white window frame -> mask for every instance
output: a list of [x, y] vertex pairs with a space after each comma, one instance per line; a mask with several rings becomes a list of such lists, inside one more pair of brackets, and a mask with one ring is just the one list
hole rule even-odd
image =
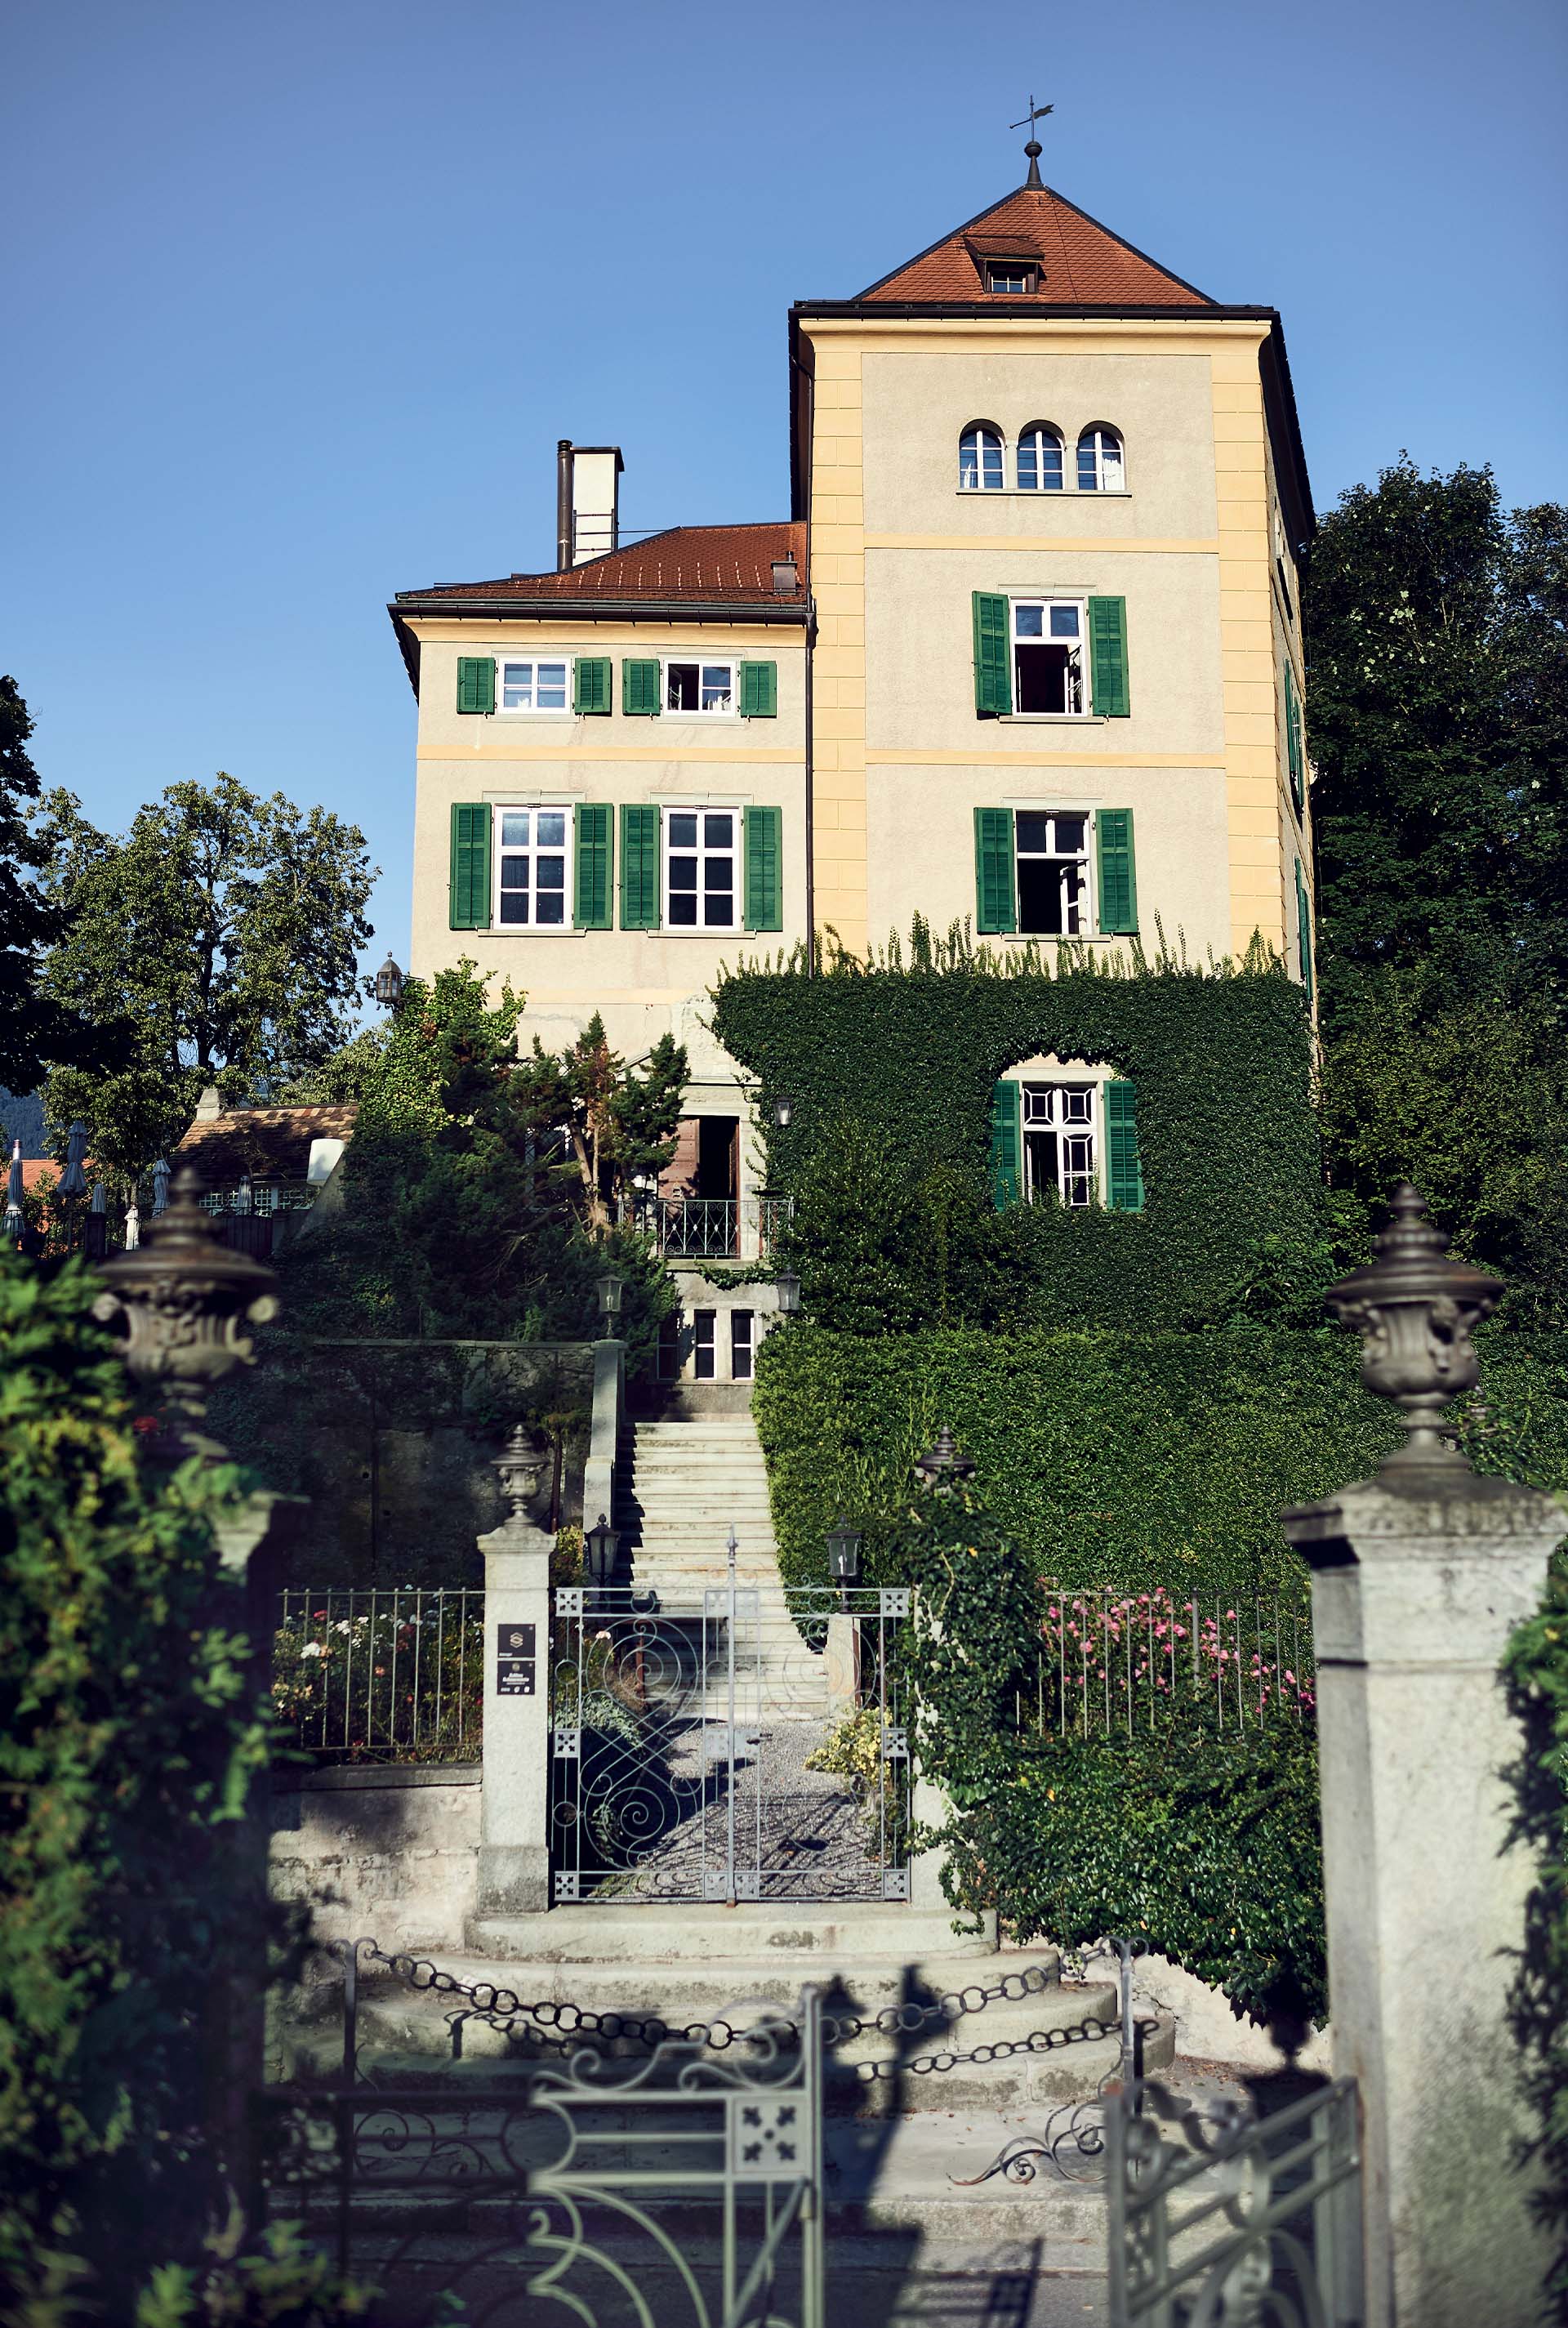
[[[727, 657], [706, 657], [700, 654], [676, 653], [662, 660], [661, 702], [662, 716], [680, 719], [706, 720], [739, 718], [740, 659]], [[675, 667], [691, 667], [697, 669], [699, 695], [704, 690], [704, 672], [723, 670], [729, 673], [728, 703], [718, 706], [676, 709], [670, 704], [670, 673]]]
[[[995, 493], [1004, 491], [1006, 483], [1007, 443], [1005, 432], [990, 422], [975, 421], [960, 431], [960, 465], [959, 491], [965, 493]], [[999, 467], [994, 483], [986, 483], [986, 461], [983, 446], [977, 441], [974, 475], [972, 480], [966, 476], [963, 446], [963, 439], [972, 433], [979, 439], [985, 436], [994, 438], [998, 450]]]
[[[1038, 293], [1040, 268], [1038, 261], [1024, 258], [1011, 259], [986, 258], [983, 262], [986, 291], [989, 295], [1009, 296], [1030, 296]], [[1015, 289], [1010, 283], [1005, 286], [992, 281], [993, 275], [1005, 274], [1024, 278]]]
[[[1092, 937], [1098, 934], [1095, 915], [1095, 811], [1032, 806], [1013, 808], [1015, 878], [1019, 939], [1051, 939], [1058, 934], [1048, 932], [1025, 932], [1022, 927], [1022, 887], [1018, 870], [1022, 862], [1047, 859], [1080, 864], [1082, 870], [1079, 890], [1079, 927], [1075, 931], [1066, 930], [1067, 905], [1065, 878], [1063, 882], [1063, 937]], [[1049, 850], [1023, 850], [1019, 839], [1019, 817], [1038, 814], [1050, 819], [1052, 847]], [[1060, 816], [1080, 820], [1084, 830], [1082, 851], [1061, 850], [1056, 845], [1056, 822]]]
[[[661, 881], [663, 931], [677, 937], [726, 937], [742, 929], [743, 827], [741, 808], [722, 803], [706, 803], [692, 807], [665, 806], [662, 818], [662, 851]], [[731, 921], [721, 925], [700, 919], [693, 923], [676, 923], [671, 913], [671, 861], [673, 855], [687, 856], [695, 853], [697, 859], [697, 886], [695, 893], [699, 905], [707, 893], [702, 883], [707, 858], [728, 855], [732, 864]], [[704, 819], [722, 814], [730, 821], [731, 844], [728, 850], [707, 845]], [[673, 819], [689, 814], [698, 819], [698, 837], [695, 850], [675, 846], [672, 840]], [[681, 896], [693, 894], [682, 889]]]
[[[495, 716], [510, 718], [557, 718], [572, 716], [576, 656], [552, 652], [545, 654], [496, 653]], [[540, 708], [536, 701], [525, 706], [505, 706], [505, 671], [508, 665], [528, 665], [530, 671], [530, 692], [536, 699], [539, 691], [538, 671], [541, 664], [562, 666], [565, 675], [562, 705]]]
[[[1014, 449], [1014, 470], [1016, 488], [1019, 493], [1034, 495], [1061, 493], [1066, 490], [1067, 476], [1067, 453], [1064, 433], [1051, 423], [1038, 421], [1030, 424], [1020, 432]], [[1023, 483], [1019, 465], [1025, 444], [1031, 440], [1054, 439], [1059, 455], [1060, 474], [1056, 484], [1050, 485], [1039, 481], [1044, 473], [1041, 441], [1036, 445], [1037, 483], [1031, 486]]]
[[[1028, 1137], [1031, 1131], [1051, 1131], [1056, 1134], [1056, 1193], [1063, 1205], [1073, 1209], [1086, 1208], [1100, 1193], [1099, 1086], [1095, 1082], [1065, 1078], [1044, 1081], [1020, 1078], [1020, 1158], [1027, 1201], [1038, 1202]], [[1064, 1112], [1069, 1104], [1075, 1112], [1069, 1116]]]
[[[574, 845], [574, 812], [567, 803], [519, 802], [493, 806], [492, 816], [492, 931], [511, 935], [559, 935], [571, 933]], [[530, 874], [529, 896], [531, 914], [540, 895], [536, 877], [536, 860], [540, 852], [535, 820], [541, 815], [559, 814], [562, 817], [564, 839], [559, 852], [563, 859], [562, 921], [541, 923], [532, 918], [525, 922], [502, 921], [502, 869], [503, 857], [528, 856]], [[503, 841], [506, 817], [526, 814], [530, 819], [527, 846]], [[552, 857], [558, 853], [555, 844], [544, 844], [542, 853]]]
[[[1119, 493], [1127, 491], [1127, 468], [1125, 439], [1122, 432], [1109, 424], [1095, 423], [1087, 425], [1079, 431], [1074, 452], [1074, 473], [1075, 489], [1081, 493]], [[1082, 448], [1085, 438], [1093, 438], [1092, 453], [1094, 482], [1092, 486], [1082, 483]], [[1115, 483], [1108, 483], [1105, 473], [1106, 436], [1114, 438], [1117, 474]]]
[[[1088, 719], [1093, 718], [1092, 680], [1089, 660], [1087, 595], [1038, 596], [1033, 594], [1009, 596], [1009, 635], [1010, 677], [1014, 706], [1012, 717], [1024, 718]], [[1074, 607], [1078, 615], [1076, 680], [1077, 705], [1055, 713], [1025, 712], [1020, 709], [1017, 651], [1019, 646], [1062, 644], [1070, 646], [1074, 642], [1060, 638], [1053, 640], [1049, 625], [1050, 609]], [[1018, 623], [1019, 609], [1039, 607], [1042, 611], [1042, 629], [1039, 636], [1019, 636]], [[1069, 653], [1069, 672], [1074, 668]]]

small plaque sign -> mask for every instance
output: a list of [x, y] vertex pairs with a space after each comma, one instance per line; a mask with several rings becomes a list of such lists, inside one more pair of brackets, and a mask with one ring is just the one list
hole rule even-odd
[[499, 1694], [527, 1695], [536, 1694], [536, 1627], [533, 1623], [502, 1624], [497, 1629], [497, 1691]]

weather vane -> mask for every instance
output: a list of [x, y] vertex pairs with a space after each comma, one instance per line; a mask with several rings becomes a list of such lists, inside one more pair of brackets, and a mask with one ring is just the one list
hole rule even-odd
[[1035, 123], [1055, 111], [1052, 105], [1037, 106], [1031, 91], [1028, 101], [1028, 111], [1021, 120], [1009, 126], [1013, 128], [1028, 126], [1032, 133], [1024, 149], [1029, 164], [1026, 186], [1038, 188], [1042, 186], [1038, 167], [1038, 159], [1042, 149], [1033, 132]]

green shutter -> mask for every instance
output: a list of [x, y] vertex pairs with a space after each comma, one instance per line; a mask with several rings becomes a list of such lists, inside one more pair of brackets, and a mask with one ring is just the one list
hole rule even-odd
[[1300, 864], [1297, 859], [1295, 868], [1298, 915], [1298, 945], [1300, 977], [1307, 996], [1310, 1001], [1313, 994], [1312, 937], [1310, 901]]
[[660, 880], [661, 811], [655, 805], [623, 806], [621, 810], [621, 928], [655, 930], [661, 926]]
[[1098, 885], [1098, 927], [1101, 934], [1136, 934], [1138, 926], [1132, 812], [1129, 809], [1101, 809], [1095, 816]]
[[1130, 716], [1130, 681], [1126, 627], [1125, 600], [1122, 597], [1091, 597], [1088, 602], [1092, 676], [1092, 709], [1096, 717], [1115, 718]]
[[744, 927], [748, 931], [766, 933], [782, 931], [782, 812], [777, 807], [747, 807], [744, 812]]
[[1123, 1212], [1138, 1211], [1143, 1208], [1144, 1196], [1135, 1120], [1135, 1086], [1131, 1081], [1111, 1080], [1104, 1086], [1106, 1154], [1106, 1181], [1109, 1210]]
[[994, 1203], [998, 1210], [1020, 1200], [1021, 1191], [1021, 1096], [1019, 1083], [1001, 1080], [992, 1087], [990, 1123], [990, 1169]]
[[776, 718], [776, 664], [772, 662], [742, 662], [739, 709], [742, 718]]
[[972, 595], [976, 711], [981, 716], [1009, 716], [1012, 709], [1009, 661], [1009, 602], [1004, 595], [976, 592]]
[[981, 934], [1011, 934], [1017, 929], [1014, 863], [1013, 813], [1009, 809], [978, 808], [974, 812], [976, 880], [976, 931]]
[[609, 657], [578, 657], [576, 661], [574, 709], [578, 716], [607, 715], [611, 711], [612, 662]]
[[459, 657], [457, 664], [457, 712], [465, 714], [489, 714], [494, 710], [495, 663], [491, 657]]
[[580, 929], [608, 929], [612, 928], [613, 811], [608, 805], [582, 803], [577, 807], [575, 816], [575, 897], [574, 925]]
[[1292, 799], [1299, 816], [1304, 805], [1304, 783], [1305, 774], [1300, 704], [1291, 665], [1287, 662], [1283, 668], [1287, 763]]
[[488, 929], [491, 922], [490, 878], [491, 866], [491, 808], [484, 803], [454, 803], [451, 810], [449, 906], [452, 929]]
[[661, 666], [657, 660], [627, 659], [623, 661], [622, 711], [624, 716], [659, 716]]

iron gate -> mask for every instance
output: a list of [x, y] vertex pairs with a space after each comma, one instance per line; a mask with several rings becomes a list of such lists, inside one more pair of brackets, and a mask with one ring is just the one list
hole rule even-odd
[[906, 1900], [910, 1752], [897, 1645], [911, 1603], [907, 1588], [783, 1586], [772, 1562], [742, 1572], [732, 1542], [723, 1576], [654, 1591], [632, 1586], [558, 1588], [554, 1592], [551, 1664], [553, 1898], [603, 1902]]

